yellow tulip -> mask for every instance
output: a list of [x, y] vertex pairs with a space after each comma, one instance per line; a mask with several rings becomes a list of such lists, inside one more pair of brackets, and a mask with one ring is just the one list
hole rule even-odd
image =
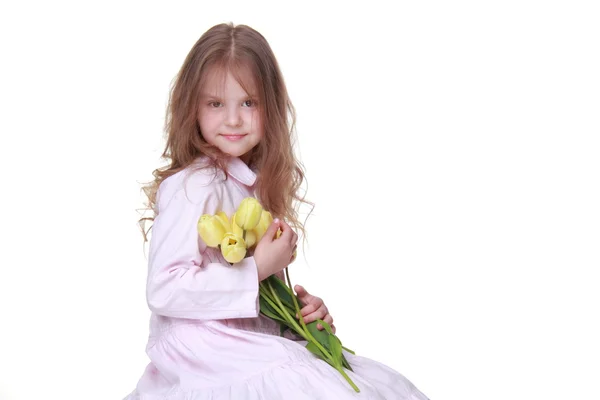
[[235, 221], [236, 221], [236, 213], [234, 213], [231, 218], [230, 225], [231, 223], [232, 228], [231, 232], [240, 237], [243, 237], [243, 230], [239, 227]]
[[222, 254], [226, 261], [232, 263], [236, 263], [241, 261], [245, 257], [246, 253], [246, 244], [243, 238], [237, 236], [232, 233], [226, 233], [221, 243], [221, 250]]
[[235, 214], [235, 223], [242, 229], [247, 231], [255, 228], [260, 220], [263, 209], [259, 202], [254, 198], [248, 197], [243, 199], [238, 208]]
[[289, 262], [292, 263], [295, 261], [295, 260], [297, 256], [297, 250], [294, 250], [291, 261]]
[[232, 216], [231, 221], [232, 231], [236, 236], [244, 238], [247, 248], [250, 248], [256, 244], [257, 240], [257, 235], [255, 230], [250, 230], [246, 231], [244, 236], [244, 230], [242, 229], [236, 224], [235, 219], [236, 214], [234, 213]]
[[229, 232], [233, 232], [231, 224], [228, 217], [226, 213], [222, 211], [220, 211], [215, 215], [220, 221], [222, 223], [226, 233]]
[[262, 211], [261, 217], [257, 225], [254, 229], [256, 233], [257, 239], [256, 237], [257, 242], [261, 240], [269, 226], [272, 224], [273, 220], [271, 213], [265, 210]]
[[200, 236], [207, 246], [212, 247], [217, 247], [221, 242], [226, 232], [224, 227], [220, 220], [215, 216], [207, 214], [203, 214], [198, 220], [197, 229]]
[[245, 240], [247, 248], [251, 248], [253, 246], [257, 243], [257, 235], [255, 231], [256, 230], [247, 230], [245, 234]]

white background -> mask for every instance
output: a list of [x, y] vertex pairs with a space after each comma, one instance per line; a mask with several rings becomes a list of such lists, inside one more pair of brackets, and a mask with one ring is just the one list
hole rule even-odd
[[267, 38], [277, 56], [298, 113], [299, 153], [306, 167], [309, 197], [317, 206], [307, 225], [309, 245], [291, 269], [292, 280], [325, 299], [334, 317], [341, 340], [360, 355], [376, 359], [401, 372], [432, 399], [599, 399], [600, 391], [599, 263], [600, 259], [600, 73], [600, 16], [592, 1], [519, 1], [452, 1], [403, 2], [393, 6], [374, 0], [353, 7], [347, 2], [160, 2], [15, 2], [0, 9], [1, 210], [0, 329], [0, 399], [120, 399], [133, 389], [147, 362], [144, 351], [149, 313], [145, 303], [146, 258], [137, 222], [142, 201], [140, 183], [151, 179], [151, 170], [161, 165], [162, 129], [169, 86], [194, 42], [213, 24], [231, 21], [251, 25]]

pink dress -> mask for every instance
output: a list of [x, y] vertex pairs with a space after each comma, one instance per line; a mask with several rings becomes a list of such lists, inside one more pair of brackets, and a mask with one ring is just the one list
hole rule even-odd
[[291, 336], [279, 337], [279, 326], [259, 314], [257, 269], [252, 256], [230, 267], [216, 249], [208, 248], [199, 238], [196, 227], [201, 214], [214, 214], [221, 209], [231, 216], [243, 198], [253, 196], [256, 174], [239, 158], [231, 158], [227, 177], [222, 171], [207, 169], [191, 172], [189, 168], [168, 178], [161, 184], [158, 194], [158, 212], [152, 228], [147, 285], [147, 302], [151, 311], [150, 332], [146, 351], [150, 361], [135, 389], [125, 400], [275, 400], [279, 399], [306, 400], [382, 399], [393, 400], [427, 400], [425, 396], [402, 375], [381, 363], [345, 352], [346, 357], [355, 372], [346, 371], [362, 392], [356, 393], [336, 370], [305, 349], [306, 342]]

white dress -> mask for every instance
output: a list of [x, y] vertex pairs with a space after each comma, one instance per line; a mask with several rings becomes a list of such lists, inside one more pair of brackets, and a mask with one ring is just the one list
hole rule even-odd
[[257, 267], [252, 256], [232, 266], [223, 260], [218, 250], [208, 248], [199, 238], [195, 227], [201, 214], [224, 211], [230, 216], [244, 197], [252, 196], [256, 175], [240, 160], [235, 158], [230, 161], [227, 179], [218, 174], [217, 179], [203, 171], [188, 175], [183, 171], [168, 178], [161, 185], [158, 196], [158, 213], [152, 228], [147, 289], [148, 304], [152, 312], [147, 353], [150, 361], [135, 389], [125, 400], [334, 400], [357, 399], [382, 400], [427, 400], [426, 396], [401, 374], [377, 361], [343, 352], [354, 371], [345, 371], [361, 392], [356, 393], [337, 370], [315, 356], [304, 347], [307, 343], [290, 336], [280, 337], [278, 324], [259, 314]]

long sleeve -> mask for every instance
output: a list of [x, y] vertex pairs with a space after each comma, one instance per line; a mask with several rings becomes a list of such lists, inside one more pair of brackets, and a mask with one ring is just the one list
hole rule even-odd
[[201, 241], [197, 232], [197, 222], [200, 216], [206, 213], [213, 214], [220, 210], [223, 200], [218, 188], [210, 184], [205, 186], [197, 185], [177, 188], [171, 192], [167, 191], [159, 196], [158, 208], [159, 212], [153, 224], [151, 238], [147, 287], [147, 300], [149, 308], [153, 313], [170, 317], [206, 320], [257, 317], [259, 313], [258, 290], [258, 272], [253, 257], [249, 257], [233, 265], [227, 263]]

